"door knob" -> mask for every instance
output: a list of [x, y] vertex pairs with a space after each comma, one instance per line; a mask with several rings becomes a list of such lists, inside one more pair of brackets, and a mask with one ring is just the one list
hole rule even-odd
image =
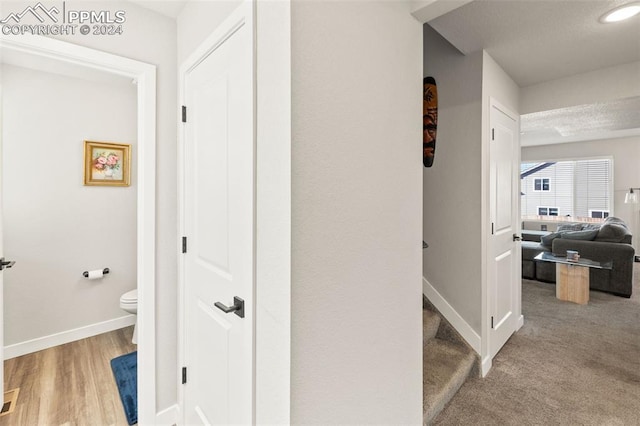
[[216, 302], [214, 305], [221, 310], [226, 313], [234, 312], [237, 315], [243, 319], [245, 315], [244, 308], [244, 300], [236, 296], [234, 299], [234, 305], [230, 307], [225, 305], [220, 302]]
[[514, 233], [513, 236], [513, 241], [521, 241], [521, 236]]
[[0, 271], [6, 268], [11, 268], [15, 263], [15, 261], [5, 261], [4, 257], [2, 258], [0, 258]]

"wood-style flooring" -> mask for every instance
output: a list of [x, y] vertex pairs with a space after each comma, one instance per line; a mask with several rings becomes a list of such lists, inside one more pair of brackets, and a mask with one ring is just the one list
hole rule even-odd
[[110, 360], [118, 356], [135, 351], [137, 347], [131, 343], [133, 327], [128, 327], [123, 329], [114, 331], [8, 360], [4, 363], [5, 391], [20, 387], [19, 397], [14, 412], [0, 417], [0, 426], [10, 425], [29, 426], [83, 426], [128, 425], [110, 365]]

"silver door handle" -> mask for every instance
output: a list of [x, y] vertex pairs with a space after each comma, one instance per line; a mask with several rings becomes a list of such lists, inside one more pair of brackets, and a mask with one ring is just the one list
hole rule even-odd
[[236, 296], [234, 299], [234, 305], [230, 307], [225, 305], [220, 302], [215, 302], [214, 306], [226, 313], [233, 312], [240, 317], [244, 318], [245, 314], [244, 307], [244, 300]]
[[521, 241], [521, 236], [514, 233], [513, 236], [513, 241]]

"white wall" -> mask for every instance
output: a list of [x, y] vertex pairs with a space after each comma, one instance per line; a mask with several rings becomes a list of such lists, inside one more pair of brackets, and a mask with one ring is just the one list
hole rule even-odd
[[638, 165], [640, 161], [640, 137], [635, 137], [623, 138], [550, 145], [535, 147], [522, 147], [522, 161], [570, 160], [577, 158], [602, 157], [613, 156], [614, 205], [613, 215], [626, 221], [632, 227], [635, 219], [634, 246], [639, 250], [638, 240], [635, 236], [640, 234], [638, 227], [638, 206], [624, 204], [625, 195], [630, 187], [640, 187], [640, 169]]
[[301, 1], [292, 3], [292, 178], [291, 423], [318, 424], [422, 424], [421, 226], [422, 222], [421, 147], [422, 25], [411, 17], [408, 1], [352, 2]]
[[[128, 315], [119, 308], [119, 298], [126, 291], [136, 288], [136, 176], [134, 167], [131, 187], [97, 187], [83, 186], [83, 140], [132, 144], [133, 159], [136, 154], [136, 88], [128, 80], [121, 83], [99, 83], [6, 65], [2, 69], [4, 115], [3, 138], [4, 160], [2, 165], [4, 206], [5, 255], [18, 263], [9, 274], [5, 274], [5, 337], [4, 344], [8, 346]], [[89, 281], [82, 276], [82, 271], [110, 267], [110, 274], [98, 281]]]
[[482, 81], [483, 51], [464, 56], [429, 26], [424, 24], [424, 76], [434, 76], [438, 89], [438, 127], [434, 165], [430, 168], [423, 168], [424, 198], [423, 238], [429, 245], [423, 256], [423, 274], [425, 279], [452, 307], [477, 334], [481, 335], [481, 291], [482, 263], [482, 171]]
[[521, 89], [520, 102], [520, 113], [525, 114], [579, 105], [610, 101], [628, 97], [640, 96], [640, 85], [638, 81], [640, 74], [640, 61], [607, 68], [528, 86]]
[[517, 114], [519, 113], [519, 107], [520, 89], [512, 79], [488, 53], [484, 50], [483, 55], [483, 70], [482, 74], [483, 88], [483, 119], [484, 128], [483, 135], [485, 138], [485, 145], [489, 145], [489, 131], [490, 127], [489, 122], [489, 99], [493, 98], [499, 102], [508, 109]]
[[[157, 350], [156, 365], [157, 411], [162, 410], [176, 403], [178, 372], [176, 346], [177, 257], [178, 253], [177, 222], [176, 148], [178, 111], [177, 102], [176, 21], [172, 19], [126, 1], [79, 1], [67, 0], [65, 4], [67, 10], [105, 10], [109, 11], [124, 10], [126, 14], [126, 21], [123, 25], [123, 35], [68, 35], [55, 37], [69, 42], [152, 64], [157, 67], [156, 168], [157, 172], [156, 193], [156, 339]], [[22, 11], [32, 1], [12, 2], [2, 0], [3, 11]], [[49, 7], [54, 5], [60, 9], [60, 2], [42, 2]]]
[[242, 3], [242, 0], [218, 0], [214, 1], [208, 0], [191, 0], [186, 3], [176, 20], [177, 24], [177, 53], [178, 65], [182, 64], [187, 58], [212, 32], [216, 28], [223, 22], [226, 17]]

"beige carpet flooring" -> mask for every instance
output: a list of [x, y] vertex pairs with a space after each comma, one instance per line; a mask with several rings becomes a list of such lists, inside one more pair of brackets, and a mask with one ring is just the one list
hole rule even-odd
[[640, 263], [634, 266], [634, 295], [629, 299], [591, 290], [589, 304], [585, 306], [560, 301], [555, 298], [555, 285], [523, 279], [523, 305], [524, 325], [506, 344], [494, 359], [492, 368], [486, 378], [470, 378], [434, 422], [438, 425], [640, 425]]

